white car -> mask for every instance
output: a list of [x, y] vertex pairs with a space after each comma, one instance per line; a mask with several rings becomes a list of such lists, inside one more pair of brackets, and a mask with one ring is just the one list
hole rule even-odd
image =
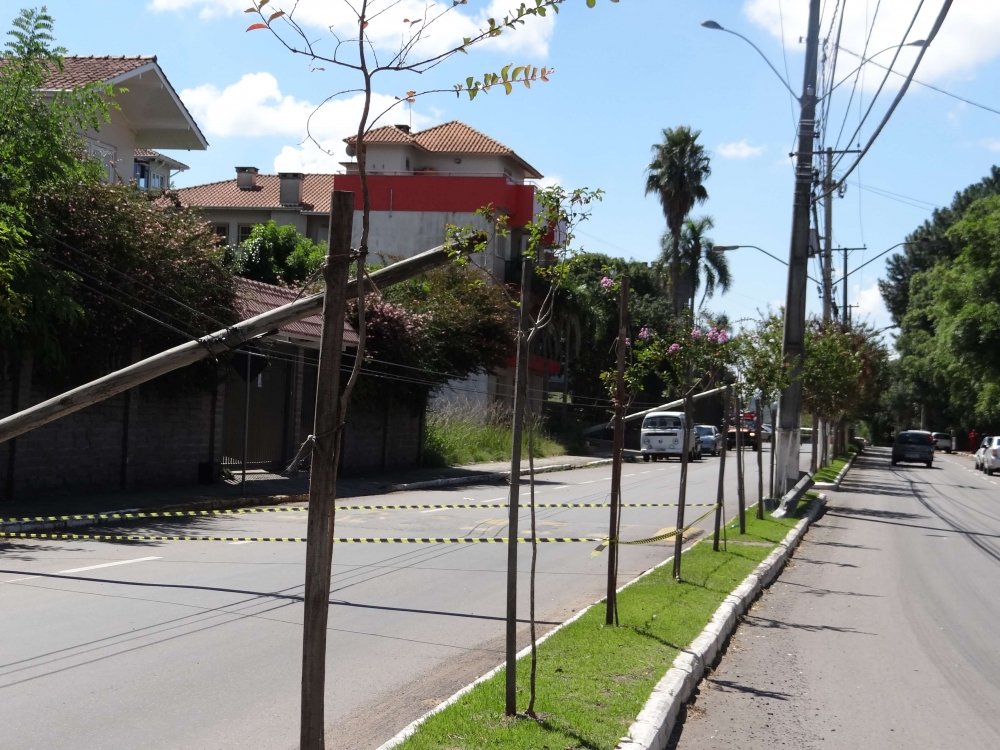
[[[666, 459], [672, 456], [680, 458], [683, 452], [683, 426], [685, 422], [684, 412], [653, 412], [645, 416], [641, 429], [641, 453], [645, 461], [657, 460], [661, 457]], [[696, 430], [692, 424], [689, 434], [689, 452], [688, 456], [690, 460], [700, 460], [702, 456], [702, 443]]]
[[932, 433], [935, 450], [944, 451], [950, 454], [953, 449], [953, 443], [951, 435], [949, 433], [939, 432]]
[[991, 436], [986, 436], [975, 456], [976, 466], [976, 470], [981, 470], [992, 476], [996, 470], [1000, 469], [1000, 438]]

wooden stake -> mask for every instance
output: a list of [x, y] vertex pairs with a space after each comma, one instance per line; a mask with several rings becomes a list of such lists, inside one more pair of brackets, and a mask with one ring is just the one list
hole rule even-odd
[[726, 454], [728, 439], [728, 426], [731, 394], [732, 388], [727, 386], [724, 395], [724, 417], [723, 422], [724, 438], [722, 442], [719, 465], [719, 474], [717, 496], [717, 502], [718, 506], [716, 510], [713, 543], [713, 551], [719, 551], [720, 531], [724, 500], [724, 479]]
[[341, 426], [344, 415], [339, 414], [341, 356], [351, 253], [350, 243], [354, 216], [354, 192], [333, 191], [331, 204], [329, 246], [324, 270], [325, 292], [314, 426], [308, 509], [302, 665], [300, 749], [305, 750], [324, 750], [324, 713], [327, 628], [335, 514], [335, 502]]
[[625, 275], [621, 281], [619, 313], [619, 324], [617, 348], [617, 361], [613, 455], [610, 502], [609, 538], [610, 542], [608, 549], [608, 575], [606, 605], [606, 625], [613, 625], [615, 621], [617, 578], [617, 567], [619, 546], [616, 542], [619, 533], [618, 522], [621, 485], [621, 476], [624, 439], [624, 423], [625, 397], [624, 374], [627, 350], [629, 277]]

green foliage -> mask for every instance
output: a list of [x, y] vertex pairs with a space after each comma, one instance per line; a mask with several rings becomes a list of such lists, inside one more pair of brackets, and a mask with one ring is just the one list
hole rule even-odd
[[292, 286], [300, 285], [314, 273], [322, 264], [326, 254], [325, 244], [316, 244], [301, 235], [293, 225], [277, 225], [272, 219], [266, 223], [253, 226], [249, 237], [235, 251], [230, 262], [234, 273], [245, 278], [272, 284]]
[[765, 404], [772, 403], [779, 392], [788, 385], [789, 368], [783, 357], [782, 349], [784, 317], [772, 312], [745, 327], [733, 341], [732, 365], [738, 375], [736, 389], [743, 403], [748, 403], [751, 398], [760, 397]]
[[[425, 463], [430, 466], [455, 466], [494, 461], [509, 461], [511, 457], [512, 433], [510, 409], [494, 404], [485, 408], [473, 403], [435, 406], [427, 411], [425, 446]], [[538, 425], [534, 439], [534, 458], [565, 455], [566, 447], [541, 432]], [[528, 438], [526, 430], [522, 436], [522, 455], [527, 456]]]
[[[71, 377], [76, 380], [105, 372], [111, 362], [129, 356], [134, 346], [151, 353], [183, 343], [185, 334], [203, 334], [236, 320], [234, 280], [224, 266], [213, 231], [192, 212], [163, 205], [150, 196], [129, 186], [75, 182], [53, 186], [33, 199], [30, 210], [40, 234], [32, 249], [37, 262], [31, 265], [40, 288], [34, 289], [22, 318], [32, 326], [11, 329], [11, 321], [6, 321], [5, 339], [11, 340], [30, 331], [32, 346], [42, 358], [48, 377], [58, 377], [63, 362], [73, 362]], [[169, 330], [139, 312], [166, 322], [180, 332]], [[158, 292], [183, 301], [187, 308], [160, 296]]]
[[38, 265], [40, 217], [35, 211], [37, 198], [53, 187], [78, 182], [93, 184], [100, 180], [102, 168], [86, 158], [80, 130], [96, 130], [108, 120], [110, 86], [84, 86], [69, 92], [41, 93], [49, 76], [63, 69], [63, 49], [53, 46], [53, 19], [43, 10], [23, 10], [14, 20], [2, 55], [4, 62], [0, 67], [0, 248], [0, 343], [16, 347], [25, 342], [46, 346], [53, 332], [72, 321], [79, 311], [58, 285], [49, 285], [49, 272]]
[[845, 418], [850, 421], [871, 420], [877, 417], [887, 379], [888, 350], [869, 325], [857, 325], [846, 329], [838, 324], [824, 324], [814, 320], [807, 328], [805, 357], [802, 370], [804, 411], [834, 420]]

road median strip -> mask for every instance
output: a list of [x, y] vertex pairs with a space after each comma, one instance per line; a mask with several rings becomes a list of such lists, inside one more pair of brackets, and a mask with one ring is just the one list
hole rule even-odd
[[[789, 539], [802, 525], [789, 532], [799, 519], [757, 519], [747, 515], [747, 534], [732, 534], [732, 541], [755, 544], [738, 544], [716, 553], [708, 543], [697, 543], [684, 552], [684, 582], [674, 582], [667, 560], [619, 589], [618, 606], [622, 627], [605, 627], [603, 606], [589, 607], [538, 640], [537, 718], [504, 716], [504, 669], [500, 666], [400, 732], [379, 750], [429, 750], [444, 747], [467, 750], [492, 747], [519, 750], [531, 748], [615, 748], [621, 740], [622, 729], [649, 712], [644, 707], [661, 680], [686, 650], [676, 644], [697, 644], [706, 623], [715, 624], [722, 604], [751, 595], [774, 576], [787, 555]], [[519, 705], [527, 705], [527, 664], [518, 669]], [[630, 739], [633, 748], [650, 747], [635, 743], [636, 737]]]

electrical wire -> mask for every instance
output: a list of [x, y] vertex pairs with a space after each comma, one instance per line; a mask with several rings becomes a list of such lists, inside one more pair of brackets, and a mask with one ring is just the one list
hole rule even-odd
[[[835, 151], [839, 149], [840, 142], [855, 94], [857, 90], [858, 83], [863, 74], [864, 65], [861, 65], [856, 72], [854, 82], [837, 139], [834, 146]], [[866, 57], [881, 4], [881, 0], [878, 0], [870, 25], [867, 29], [867, 34], [865, 43], [862, 54]], [[859, 114], [862, 105], [859, 102]]]

